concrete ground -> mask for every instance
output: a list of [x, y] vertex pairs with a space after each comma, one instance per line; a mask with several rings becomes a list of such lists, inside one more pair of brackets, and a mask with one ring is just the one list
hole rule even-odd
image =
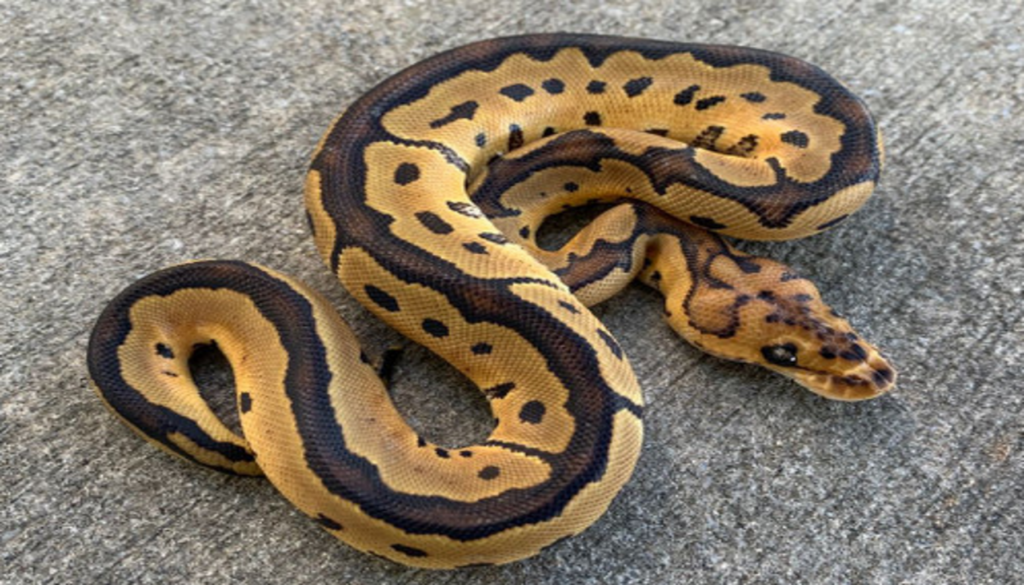
[[[9, 0], [0, 4], [0, 481], [0, 582], [7, 583], [766, 583], [1011, 583], [1024, 574], [1024, 235], [1024, 10], [1018, 0], [747, 1], [614, 3], [596, 0], [473, 2], [351, 0], [347, 2], [40, 2]], [[445, 48], [487, 37], [544, 30], [568, 30], [758, 46], [797, 55], [825, 67], [866, 99], [887, 134], [888, 163], [881, 186], [866, 208], [837, 229], [806, 241], [741, 246], [787, 262], [818, 281], [828, 300], [890, 354], [902, 372], [897, 392], [867, 404], [839, 404], [820, 399], [762, 371], [701, 356], [662, 326], [657, 296], [636, 286], [597, 310], [632, 358], [649, 402], [645, 450], [634, 477], [595, 527], [535, 558], [508, 566], [441, 573], [411, 570], [355, 552], [293, 510], [266, 482], [221, 476], [177, 461], [149, 446], [112, 418], [89, 389], [83, 360], [88, 331], [105, 302], [132, 279], [165, 265], [197, 257], [242, 258], [285, 270], [328, 292], [374, 354], [397, 339], [341, 291], [313, 253], [299, 195], [309, 152], [336, 112], [389, 73]], [[485, 406], [450, 369], [413, 347], [403, 357], [395, 377], [396, 398], [415, 426], [431, 439], [455, 444], [487, 434]]]

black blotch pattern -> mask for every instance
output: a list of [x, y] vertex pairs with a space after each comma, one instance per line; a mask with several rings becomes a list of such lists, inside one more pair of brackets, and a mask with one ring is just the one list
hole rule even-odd
[[759, 92], [749, 92], [739, 95], [744, 99], [750, 102], [755, 103], [759, 103], [763, 102], [767, 99], [765, 95]]
[[462, 245], [468, 251], [475, 254], [487, 254], [488, 252], [485, 246], [477, 242], [469, 242]]
[[607, 85], [605, 81], [591, 80], [586, 87], [587, 92], [591, 94], [600, 94], [604, 93]]
[[503, 234], [497, 233], [482, 233], [478, 236], [483, 239], [499, 245], [507, 244], [508, 242], [507, 238]]
[[484, 395], [491, 399], [502, 399], [506, 397], [511, 390], [515, 389], [516, 385], [514, 382], [506, 382], [484, 390]]
[[524, 137], [522, 128], [517, 124], [511, 124], [509, 127], [508, 150], [512, 151], [521, 147], [524, 143]]
[[252, 403], [252, 399], [250, 393], [246, 392], [242, 392], [239, 397], [239, 405], [241, 413], [246, 413], [251, 411]]
[[617, 359], [622, 359], [623, 355], [621, 348], [614, 338], [607, 332], [598, 328], [597, 333], [612, 352]]
[[453, 211], [462, 215], [473, 218], [479, 218], [483, 217], [483, 214], [477, 206], [469, 202], [461, 201], [449, 201], [447, 205]]
[[425, 551], [409, 546], [401, 544], [392, 544], [391, 547], [392, 549], [405, 555], [411, 557], [425, 557], [429, 555]]
[[562, 80], [555, 78], [551, 78], [542, 82], [541, 87], [550, 94], [559, 94], [563, 92], [565, 88], [565, 84]]
[[523, 226], [519, 231], [519, 233], [520, 237], [524, 239], [528, 239], [530, 235], [531, 231], [529, 226]]
[[433, 121], [429, 124], [431, 128], [437, 129], [461, 119], [472, 120], [480, 104], [472, 99], [452, 107], [449, 114]]
[[398, 312], [400, 309], [397, 299], [381, 289], [372, 285], [365, 285], [364, 290], [371, 301], [382, 308], [390, 312]]
[[423, 211], [415, 214], [415, 216], [420, 222], [425, 227], [432, 232], [439, 235], [445, 235], [454, 231], [453, 227], [439, 216], [432, 212], [428, 211]]
[[700, 216], [691, 215], [688, 220], [695, 225], [711, 230], [721, 230], [726, 228], [727, 226], [718, 222], [711, 218]]
[[320, 513], [315, 520], [320, 524], [326, 528], [332, 530], [338, 531], [343, 530], [343, 526], [336, 521]]
[[629, 81], [624, 84], [623, 89], [629, 98], [635, 97], [641, 94], [653, 83], [653, 79], [650, 77], [640, 77]]
[[793, 280], [798, 280], [803, 278], [799, 274], [788, 271], [784, 271], [780, 277], [780, 282], [787, 282]]
[[472, 353], [476, 355], [484, 355], [492, 353], [493, 347], [489, 344], [481, 342], [474, 345], [471, 348]]
[[473, 456], [473, 452], [469, 450], [463, 450], [459, 452], [459, 455], [464, 458], [470, 458]]
[[807, 148], [809, 144], [809, 139], [808, 135], [801, 131], [797, 130], [791, 130], [781, 135], [780, 138], [785, 143], [801, 148]]
[[559, 301], [559, 305], [563, 308], [571, 312], [572, 313], [577, 314], [581, 312], [572, 304], [566, 301]]
[[476, 135], [474, 141], [475, 139], [475, 144], [479, 147], [485, 146], [486, 142], [486, 134], [482, 132]]
[[427, 442], [422, 437], [418, 437], [417, 440], [417, 446], [421, 448], [426, 446]]
[[480, 479], [487, 480], [492, 480], [496, 478], [500, 475], [500, 469], [495, 466], [487, 466], [479, 471], [478, 476]]
[[834, 226], [848, 218], [849, 216], [848, 214], [844, 214], [829, 221], [817, 226], [816, 230], [824, 230]]
[[157, 343], [155, 346], [156, 353], [162, 357], [168, 359], [172, 359], [175, 357], [172, 349], [168, 346], [162, 343]]
[[674, 102], [676, 105], [683, 106], [690, 104], [692, 101], [696, 92], [700, 90], [700, 85], [694, 84], [676, 94], [674, 98]]
[[711, 150], [715, 150], [717, 142], [726, 129], [722, 126], [718, 125], [709, 125], [691, 141], [691, 147]]
[[592, 126], [599, 126], [603, 123], [599, 112], [593, 111], [587, 112], [584, 116], [584, 120], [585, 124]]
[[446, 459], [450, 457], [449, 453], [446, 449], [438, 447], [436, 449], [435, 447], [435, 452], [438, 457]]
[[713, 96], [711, 97], [705, 98], [698, 101], [695, 106], [695, 110], [706, 110], [727, 100], [725, 96]]
[[533, 89], [530, 86], [520, 83], [508, 86], [507, 86], [498, 91], [501, 94], [512, 99], [517, 102], [521, 102], [523, 101], [535, 93]]
[[819, 353], [823, 359], [834, 359], [838, 356], [835, 352], [835, 348], [828, 346], [820, 348]]
[[884, 367], [873, 372], [872, 375], [873, 381], [878, 385], [885, 385], [892, 382], [894, 378], [892, 370]]
[[520, 411], [519, 416], [520, 420], [524, 423], [535, 424], [541, 423], [546, 413], [546, 407], [542, 402], [535, 400], [525, 403]]
[[548, 137], [554, 135], [556, 132], [555, 128], [549, 126], [544, 129], [544, 130], [542, 134], [542, 137]]
[[422, 325], [422, 329], [433, 337], [440, 338], [446, 337], [449, 333], [449, 329], [443, 322], [433, 319], [428, 318], [423, 320]]
[[658, 128], [650, 128], [645, 130], [645, 132], [651, 134], [661, 136], [663, 137], [668, 135], [669, 131], [668, 129]]
[[782, 344], [762, 347], [761, 351], [766, 361], [774, 365], [785, 367], [792, 367], [797, 365], [797, 347], [792, 343]]
[[849, 348], [839, 353], [839, 357], [848, 361], [864, 361], [867, 357], [867, 353], [860, 344], [852, 343]]
[[579, 190], [579, 186], [577, 183], [573, 182], [568, 182], [564, 184], [563, 188], [568, 192], [575, 192]]
[[401, 185], [407, 185], [414, 182], [420, 178], [420, 169], [415, 163], [401, 163], [396, 169], [394, 176], [394, 183]]
[[767, 113], [762, 116], [762, 120], [779, 120], [786, 119], [786, 113], [772, 112], [774, 113]]

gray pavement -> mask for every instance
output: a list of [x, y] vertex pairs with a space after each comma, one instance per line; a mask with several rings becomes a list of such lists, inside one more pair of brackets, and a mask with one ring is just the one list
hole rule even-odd
[[[1024, 573], [1024, 230], [1024, 9], [1018, 0], [644, 2], [506, 0], [490, 3], [352, 0], [345, 2], [40, 2], [6, 0], [0, 11], [0, 583], [230, 583], [1013, 583]], [[481, 38], [544, 30], [566, 30], [758, 46], [804, 57], [836, 75], [866, 99], [886, 132], [888, 159], [882, 185], [864, 210], [826, 235], [804, 241], [740, 246], [785, 261], [816, 280], [828, 300], [890, 354], [902, 372], [898, 391], [874, 402], [848, 405], [825, 401], [765, 372], [701, 356], [662, 325], [658, 297], [636, 286], [597, 309], [633, 361], [648, 400], [646, 448], [632, 480], [595, 527], [535, 558], [503, 567], [436, 573], [408, 569], [352, 551], [296, 511], [265, 482], [221, 476], [172, 459], [137, 438], [107, 412], [88, 387], [83, 357], [89, 328], [106, 301], [131, 280], [157, 268], [194, 257], [240, 258], [264, 263], [304, 279], [332, 298], [374, 355], [398, 339], [343, 293], [318, 261], [305, 227], [300, 192], [309, 152], [337, 111], [385, 76], [434, 52]], [[433, 440], [455, 444], [487, 434], [486, 408], [461, 378], [422, 350], [406, 350], [395, 376], [395, 398], [416, 427]]]

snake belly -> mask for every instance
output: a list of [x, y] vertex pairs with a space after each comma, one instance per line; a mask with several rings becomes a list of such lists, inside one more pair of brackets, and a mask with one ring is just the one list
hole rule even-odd
[[[861, 101], [823, 71], [796, 59], [760, 50], [584, 35], [544, 34], [481, 41], [427, 59], [380, 83], [338, 118], [317, 147], [306, 182], [306, 205], [317, 248], [349, 293], [391, 326], [452, 364], [486, 394], [495, 419], [492, 434], [482, 443], [449, 449], [421, 438], [398, 413], [369, 359], [330, 304], [307, 286], [268, 268], [237, 261], [199, 261], [163, 269], [131, 285], [109, 304], [93, 330], [88, 353], [90, 376], [101, 397], [129, 426], [163, 449], [214, 469], [265, 476], [297, 507], [343, 541], [363, 551], [409, 565], [435, 568], [504, 563], [527, 557], [588, 527], [600, 517], [632, 473], [642, 442], [643, 397], [623, 349], [586, 306], [607, 298], [635, 277], [665, 293], [668, 322], [690, 342], [716, 355], [767, 366], [832, 399], [864, 399], [891, 389], [896, 376], [886, 360], [823, 302], [812, 284], [781, 264], [735, 251], [721, 235], [778, 240], [815, 234], [840, 222], [864, 202], [874, 187], [883, 157], [877, 128]], [[243, 438], [227, 428], [199, 395], [187, 364], [195, 347], [216, 343], [233, 367]], [[566, 208], [596, 202], [616, 205], [558, 251], [539, 248], [535, 235], [546, 218]]]

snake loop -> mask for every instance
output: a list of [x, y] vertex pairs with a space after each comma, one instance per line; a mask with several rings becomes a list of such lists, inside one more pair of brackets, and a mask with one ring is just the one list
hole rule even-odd
[[[896, 375], [885, 359], [823, 302], [815, 286], [782, 264], [734, 250], [722, 235], [777, 240], [814, 234], [839, 223], [866, 200], [877, 178], [882, 156], [878, 131], [861, 101], [821, 70], [793, 58], [753, 49], [554, 33], [478, 42], [428, 59], [382, 82], [352, 105], [334, 124], [316, 150], [306, 182], [306, 205], [318, 250], [350, 294], [387, 323], [448, 361], [480, 388], [490, 402], [496, 425], [486, 441], [453, 449], [428, 443], [405, 422], [348, 328], [320, 294], [273, 270], [241, 262], [203, 261], [167, 268], [130, 285], [102, 313], [91, 336], [88, 358], [90, 375], [100, 395], [130, 426], [166, 450], [215, 469], [266, 476], [301, 510], [351, 546], [408, 565], [439, 568], [512, 561], [532, 555], [596, 522], [631, 474], [641, 446], [643, 399], [624, 350], [586, 307], [606, 299], [635, 278], [663, 292], [668, 323], [691, 343], [715, 355], [766, 366], [829, 398], [851, 400], [875, 397], [892, 387]], [[215, 342], [233, 366], [243, 437], [230, 431], [199, 396], [187, 364], [194, 347]], [[564, 209], [594, 203], [612, 206], [560, 249], [542, 249], [535, 236], [546, 219]]]

